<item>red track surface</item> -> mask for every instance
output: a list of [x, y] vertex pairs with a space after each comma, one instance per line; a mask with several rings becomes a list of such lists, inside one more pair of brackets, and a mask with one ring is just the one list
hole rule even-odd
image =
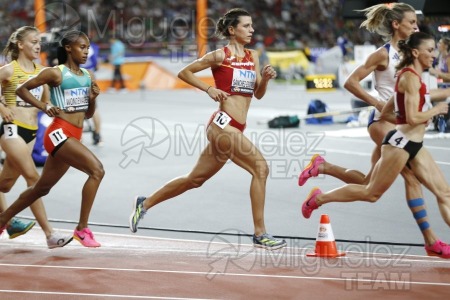
[[344, 257], [336, 259], [310, 258], [305, 257], [306, 249], [290, 247], [281, 251], [266, 251], [242, 244], [219, 243], [165, 239], [96, 233], [96, 237], [102, 244], [102, 248], [92, 249], [84, 248], [76, 241], [61, 249], [47, 250], [42, 233], [39, 229], [34, 229], [25, 235], [14, 240], [8, 240], [3, 237], [0, 241], [0, 299], [195, 299], [354, 299], [358, 298], [433, 299], [450, 296], [450, 260], [422, 256], [394, 255], [384, 255], [369, 253], [349, 253]]

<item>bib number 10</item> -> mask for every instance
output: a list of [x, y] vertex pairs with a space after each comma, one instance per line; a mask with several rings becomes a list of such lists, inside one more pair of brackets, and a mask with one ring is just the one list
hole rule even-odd
[[230, 116], [224, 112], [223, 111], [219, 111], [214, 118], [213, 122], [222, 129], [224, 129], [230, 122], [232, 120]]

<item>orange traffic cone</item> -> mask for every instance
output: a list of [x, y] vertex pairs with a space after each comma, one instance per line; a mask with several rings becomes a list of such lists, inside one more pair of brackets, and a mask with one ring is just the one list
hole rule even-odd
[[344, 252], [337, 252], [336, 245], [333, 232], [331, 226], [329, 218], [327, 214], [322, 214], [321, 217], [319, 226], [318, 233], [316, 240], [315, 253], [309, 253], [305, 254], [310, 257], [338, 257], [346, 255]]

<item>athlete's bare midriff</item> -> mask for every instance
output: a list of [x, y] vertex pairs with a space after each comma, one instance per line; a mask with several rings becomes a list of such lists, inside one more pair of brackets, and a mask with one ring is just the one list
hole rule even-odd
[[222, 101], [220, 105], [220, 110], [227, 112], [231, 116], [238, 122], [243, 124], [246, 123], [247, 115], [251, 102], [251, 98], [239, 95], [228, 96], [227, 100]]

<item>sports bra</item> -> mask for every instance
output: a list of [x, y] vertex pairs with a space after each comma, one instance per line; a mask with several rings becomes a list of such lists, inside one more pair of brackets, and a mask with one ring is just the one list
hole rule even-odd
[[91, 84], [91, 77], [88, 71], [83, 68], [81, 68], [83, 75], [76, 75], [64, 65], [60, 65], [56, 66], [61, 70], [63, 80], [60, 85], [55, 87], [50, 87], [50, 98], [52, 105], [60, 108], [66, 112], [84, 112], [88, 110], [89, 104], [89, 99]]
[[396, 117], [396, 124], [407, 124], [406, 116], [405, 103], [405, 94], [398, 91], [398, 82], [402, 74], [409, 71], [413, 73], [418, 76], [421, 83], [421, 86], [419, 90], [420, 96], [419, 104], [418, 109], [419, 112], [423, 112], [429, 110], [432, 106], [429, 94], [427, 94], [427, 89], [420, 76], [416, 72], [416, 71], [411, 68], [406, 67], [402, 69], [398, 74], [397, 81], [395, 85], [395, 91], [394, 98]]
[[216, 88], [226, 92], [232, 95], [240, 95], [248, 97], [252, 96], [254, 91], [256, 80], [255, 64], [254, 63], [252, 54], [250, 50], [244, 48], [245, 56], [243, 57], [238, 57], [233, 55], [228, 47], [225, 46], [223, 49], [225, 57], [220, 66], [212, 69], [212, 73], [215, 81]]
[[[18, 60], [12, 60], [11, 64], [13, 68], [13, 74], [10, 80], [2, 84], [3, 92], [7, 106], [27, 107], [28, 108], [34, 107], [17, 96], [15, 92], [18, 86], [19, 86], [29, 79], [37, 75], [41, 71], [42, 67], [33, 63], [34, 65], [34, 72], [27, 72], [22, 69], [17, 61]], [[44, 90], [44, 86], [40, 86], [30, 90], [31, 94], [40, 101]]]

